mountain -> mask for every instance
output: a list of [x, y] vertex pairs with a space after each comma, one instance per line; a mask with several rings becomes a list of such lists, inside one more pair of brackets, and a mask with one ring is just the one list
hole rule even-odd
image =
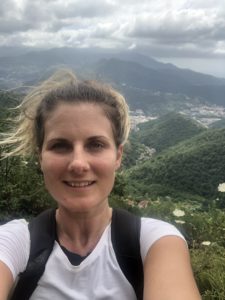
[[[113, 57], [109, 59], [104, 59], [100, 60], [95, 69], [96, 74], [103, 74], [109, 78], [113, 78], [121, 83], [122, 82], [128, 83], [132, 86], [147, 88], [147, 89], [152, 88], [156, 90], [162, 90], [169, 91], [169, 89], [174, 90], [176, 86], [178, 92], [180, 90], [180, 86], [204, 86], [208, 85], [223, 86], [225, 83], [225, 79], [215, 77], [211, 75], [202, 74], [200, 73], [185, 69], [180, 69], [176, 67], [171, 64], [160, 63], [155, 60], [146, 57], [145, 61], [142, 56], [135, 56], [136, 60], [129, 60], [134, 56], [127, 56], [126, 59], [121, 59], [118, 54], [117, 57]], [[144, 82], [143, 82], [139, 79], [144, 79]], [[140, 60], [136, 59], [140, 57]], [[164, 86], [165, 82], [167, 84]]]
[[218, 193], [217, 190], [218, 184], [225, 181], [225, 129], [209, 129], [199, 134], [172, 147], [160, 154], [155, 156], [150, 160], [127, 171], [127, 179], [131, 193], [138, 194], [147, 194], [151, 196], [152, 193], [161, 193], [165, 192], [167, 195], [172, 191], [183, 193], [187, 193], [204, 197], [216, 197]]
[[190, 70], [178, 68], [171, 64], [162, 63], [150, 57], [131, 51], [118, 52], [110, 50], [88, 49], [60, 48], [32, 51], [31, 50], [19, 49], [17, 55], [8, 49], [9, 56], [6, 55], [6, 49], [0, 49], [0, 88], [13, 88], [26, 85], [32, 85], [45, 78], [57, 68], [68, 67], [74, 69], [78, 76], [88, 78], [96, 78], [111, 83], [123, 93], [127, 99], [131, 110], [141, 109], [147, 114], [160, 115], [173, 110], [178, 111], [187, 109], [189, 104], [195, 105], [204, 104], [214, 105], [215, 104], [225, 106], [225, 79], [199, 73]]
[[158, 153], [170, 147], [175, 145], [180, 142], [190, 138], [206, 130], [201, 124], [186, 116], [178, 113], [173, 112], [162, 116], [158, 119], [149, 121], [138, 125], [138, 131], [134, 133], [136, 140], [145, 145], [152, 148], [156, 149], [157, 154]]
[[[218, 78], [208, 75], [202, 74], [188, 70], [184, 70], [176, 68], [166, 68], [165, 66], [160, 68], [150, 68], [142, 65], [136, 62], [119, 60], [119, 59], [112, 58], [101, 60], [95, 67], [95, 72], [98, 76], [98, 78], [114, 83], [126, 94], [130, 91], [130, 95], [135, 91], [141, 95], [145, 92], [149, 102], [152, 101], [152, 96], [157, 95], [158, 91], [163, 95], [167, 94], [174, 95], [174, 99], [178, 94], [180, 97], [180, 102], [187, 101], [184, 95], [185, 95], [194, 100], [196, 98], [202, 102], [207, 102], [216, 104], [225, 105], [224, 94], [225, 96], [225, 79]], [[137, 102], [137, 95], [135, 95], [135, 99], [131, 98], [129, 103]]]
[[124, 151], [123, 164], [123, 168], [127, 169], [146, 161], [151, 159], [163, 151], [165, 151], [169, 148], [174, 146], [181, 142], [186, 140], [206, 130], [206, 128], [199, 123], [195, 121], [187, 116], [177, 113], [173, 112], [162, 116], [160, 118], [142, 123], [139, 124], [137, 130], [132, 130], [129, 138], [129, 142], [125, 146]]
[[1, 47], [0, 48], [0, 57], [19, 56], [17, 55], [19, 55], [29, 52], [31, 49], [28, 47], [19, 46], [17, 47], [3, 46]]
[[225, 118], [224, 118], [220, 120], [215, 122], [210, 125], [210, 128], [225, 128]]
[[103, 59], [109, 59], [113, 58], [118, 60], [136, 62], [140, 64], [149, 68], [158, 69], [177, 69], [174, 65], [167, 63], [162, 63], [152, 58], [133, 51], [127, 51], [121, 52], [104, 49], [104, 50], [92, 48], [83, 49], [75, 48], [54, 48], [46, 50], [37, 49], [32, 51], [32, 48], [20, 48], [0, 47], [0, 57], [4, 59], [1, 60], [2, 65], [5, 66], [14, 64], [15, 66], [24, 65], [36, 65], [44, 63], [46, 67], [54, 65], [66, 64], [72, 67], [77, 67], [86, 65], [90, 65], [99, 61]]
[[21, 100], [21, 95], [19, 95], [13, 92], [4, 91], [0, 90], [0, 111], [4, 108], [9, 109], [11, 106], [11, 108], [17, 106]]

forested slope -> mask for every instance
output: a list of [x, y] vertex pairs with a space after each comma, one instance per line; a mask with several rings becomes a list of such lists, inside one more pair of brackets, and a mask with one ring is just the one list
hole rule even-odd
[[218, 183], [225, 181], [225, 129], [210, 129], [171, 148], [152, 158], [152, 159], [129, 170], [127, 174], [128, 181], [135, 193], [142, 193], [144, 191], [151, 194], [151, 189], [153, 184], [158, 184], [164, 186], [170, 187], [178, 191], [181, 191], [206, 197], [212, 197], [216, 195]]
[[167, 114], [163, 116], [158, 119], [149, 121], [138, 125], [139, 129], [134, 135], [138, 141], [152, 148], [155, 148], [157, 152], [160, 152], [168, 147], [173, 146], [180, 142], [192, 137], [197, 134], [201, 133], [202, 131], [207, 130], [201, 124], [186, 116], [178, 113], [170, 112], [172, 113]]

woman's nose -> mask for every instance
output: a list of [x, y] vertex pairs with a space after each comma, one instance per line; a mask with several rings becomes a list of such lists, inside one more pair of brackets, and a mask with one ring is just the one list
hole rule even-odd
[[80, 150], [75, 150], [72, 155], [69, 164], [69, 171], [71, 171], [78, 174], [85, 172], [89, 170], [89, 164], [86, 153], [85, 152], [83, 149], [78, 149]]

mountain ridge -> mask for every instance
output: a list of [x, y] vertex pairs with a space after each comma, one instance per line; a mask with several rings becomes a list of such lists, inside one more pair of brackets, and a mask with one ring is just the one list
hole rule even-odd
[[132, 110], [141, 109], [148, 114], [153, 114], [160, 115], [172, 110], [181, 110], [187, 108], [190, 102], [194, 105], [199, 103], [204, 104], [225, 106], [225, 79], [212, 76], [185, 69], [181, 69], [171, 64], [162, 63], [148, 56], [132, 51], [128, 51], [118, 52], [109, 50], [65, 48], [55, 48], [47, 50], [29, 51], [18, 55], [0, 56], [0, 88], [13, 88], [25, 85], [33, 85], [43, 78], [45, 78], [51, 73], [58, 68], [67, 67], [75, 70], [79, 77], [94, 79], [100, 79], [109, 82], [124, 94]]

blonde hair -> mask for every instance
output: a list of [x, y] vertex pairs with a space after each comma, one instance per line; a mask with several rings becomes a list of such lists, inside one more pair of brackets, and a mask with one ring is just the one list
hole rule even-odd
[[5, 157], [16, 155], [21, 155], [23, 156], [36, 154], [42, 147], [44, 136], [44, 125], [47, 118], [53, 111], [59, 103], [69, 103], [73, 104], [85, 102], [86, 103], [92, 103], [101, 106], [111, 123], [116, 147], [126, 142], [129, 134], [130, 126], [129, 113], [128, 106], [124, 98], [121, 94], [111, 87], [96, 81], [78, 80], [72, 71], [68, 70], [59, 70], [48, 79], [30, 91], [26, 96], [20, 105], [16, 107], [18, 114], [15, 121], [15, 125], [10, 132], [4, 134], [0, 142], [0, 146], [6, 146], [6, 152], [2, 155]]

